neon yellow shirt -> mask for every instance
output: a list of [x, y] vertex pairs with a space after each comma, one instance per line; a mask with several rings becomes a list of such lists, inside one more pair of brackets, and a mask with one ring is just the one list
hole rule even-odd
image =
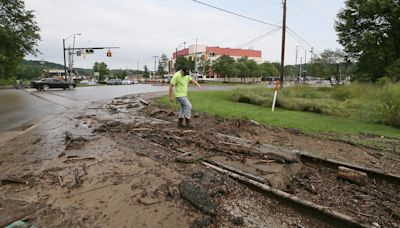
[[175, 92], [174, 90], [175, 97], [180, 97], [187, 96], [187, 94], [188, 84], [192, 81], [192, 77], [190, 75], [182, 76], [182, 75], [181, 71], [177, 71], [179, 72], [176, 72], [171, 80], [170, 84], [174, 85], [175, 87]]

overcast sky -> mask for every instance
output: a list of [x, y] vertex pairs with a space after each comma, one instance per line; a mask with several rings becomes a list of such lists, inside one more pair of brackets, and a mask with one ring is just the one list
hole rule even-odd
[[[141, 71], [146, 63], [150, 69], [154, 69], [154, 59], [150, 56], [158, 56], [164, 53], [169, 57], [182, 42], [186, 42], [186, 46], [195, 43], [197, 37], [199, 44], [235, 48], [274, 29], [275, 27], [249, 20], [220, 11], [189, 0], [120, 0], [116, 1], [108, 0], [25, 0], [26, 8], [35, 11], [36, 20], [41, 29], [40, 33], [42, 38], [38, 47], [41, 52], [37, 57], [28, 55], [28, 59], [40, 59], [63, 64], [62, 39], [74, 33], [83, 33], [76, 37], [76, 47], [117, 46], [121, 48], [113, 50], [113, 58], [106, 57], [106, 50], [100, 51], [88, 56], [84, 59], [78, 56], [75, 60], [75, 67], [91, 68], [95, 61], [105, 61], [111, 69], [137, 68], [137, 60]], [[293, 34], [287, 34], [286, 59], [286, 64], [294, 64], [296, 46], [300, 46], [309, 51], [312, 45], [317, 53], [329, 48], [333, 49], [342, 47], [337, 43], [337, 38], [334, 26], [336, 15], [344, 5], [344, 0], [287, 0], [287, 26], [301, 38], [293, 38]], [[262, 21], [277, 25], [282, 25], [282, 0], [199, 0], [199, 1]], [[244, 48], [261, 50], [263, 59], [267, 61], [280, 61], [280, 53], [281, 31], [276, 32]], [[67, 46], [72, 44], [72, 37], [66, 41]], [[304, 58], [304, 50], [299, 47], [299, 52]], [[307, 53], [308, 60], [311, 53]]]

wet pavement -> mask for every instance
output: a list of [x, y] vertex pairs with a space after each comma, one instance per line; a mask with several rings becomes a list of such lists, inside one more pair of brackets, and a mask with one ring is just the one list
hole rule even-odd
[[[136, 84], [134, 85], [104, 86], [78, 87], [73, 90], [59, 90], [57, 89], [46, 92], [40, 92], [33, 89], [22, 90], [8, 89], [0, 90], [0, 133], [17, 127], [34, 119], [44, 117], [51, 114], [55, 114], [66, 110], [66, 109], [78, 107], [93, 102], [113, 100], [113, 98], [130, 94], [135, 94], [155, 92], [164, 92], [166, 95], [168, 91], [168, 85]], [[208, 87], [204, 87], [204, 90], [222, 90], [231, 89], [234, 87], [224, 86], [210, 86]], [[196, 87], [190, 87], [190, 90], [196, 90]]]
[[17, 127], [22, 124], [31, 120], [39, 117], [43, 115], [58, 112], [64, 110], [65, 108], [50, 102], [31, 95], [27, 92], [20, 90], [5, 89], [0, 91], [0, 132], [8, 130]]

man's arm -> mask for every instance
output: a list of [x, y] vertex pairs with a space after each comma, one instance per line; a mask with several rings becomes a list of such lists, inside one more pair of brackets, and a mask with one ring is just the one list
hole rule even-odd
[[173, 100], [173, 89], [174, 85], [172, 84], [170, 84], [169, 89], [169, 99], [171, 103]]
[[191, 83], [195, 84], [198, 88], [199, 90], [203, 90], [202, 89], [201, 85], [195, 80], [193, 79], [192, 78]]

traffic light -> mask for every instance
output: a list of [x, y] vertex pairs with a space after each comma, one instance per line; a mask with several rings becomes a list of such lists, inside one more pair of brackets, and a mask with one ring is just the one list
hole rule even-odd
[[106, 55], [108, 56], [106, 57], [112, 57], [112, 53], [110, 49], [108, 50]]
[[92, 49], [86, 49], [83, 51], [87, 54], [93, 54], [94, 52], [94, 50]]

